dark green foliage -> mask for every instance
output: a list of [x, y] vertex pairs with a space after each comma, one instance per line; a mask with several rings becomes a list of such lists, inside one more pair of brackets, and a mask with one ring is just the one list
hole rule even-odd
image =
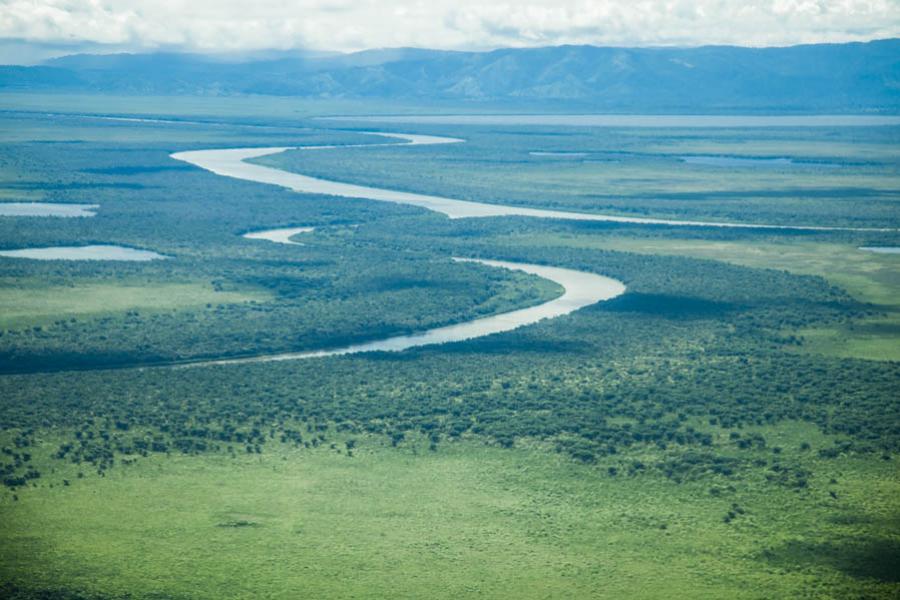
[[[150, 142], [9, 143], [0, 154], [3, 165], [45, 185], [47, 200], [100, 203], [97, 217], [65, 220], [28, 219], [0, 220], [0, 239], [5, 247], [101, 242], [147, 247], [174, 258], [156, 263], [73, 263], [0, 260], [0, 282], [11, 286], [203, 280], [219, 289], [264, 291], [271, 300], [163, 311], [126, 311], [5, 329], [0, 337], [0, 370], [21, 373], [0, 377], [0, 429], [17, 432], [16, 448], [4, 455], [3, 474], [13, 488], [23, 486], [31, 470], [22, 450], [48, 429], [63, 437], [54, 457], [104, 472], [123, 461], [155, 454], [260, 453], [273, 441], [300, 446], [334, 445], [379, 434], [396, 446], [421, 433], [432, 450], [464, 436], [478, 436], [506, 448], [536, 438], [581, 462], [598, 465], [616, 478], [658, 471], [677, 483], [700, 478], [735, 479], [748, 469], [764, 469], [772, 484], [803, 491], [811, 476], [803, 466], [781, 461], [762, 435], [739, 432], [738, 428], [805, 420], [838, 440], [815, 451], [822, 457], [900, 450], [900, 406], [896, 393], [900, 364], [798, 354], [789, 330], [847, 322], [876, 312], [820, 278], [694, 259], [515, 243], [520, 234], [666, 235], [667, 228], [551, 222], [523, 218], [459, 220], [396, 205], [301, 195], [186, 168], [168, 158], [168, 152], [207, 145], [281, 145], [373, 141], [349, 132], [210, 130], [198, 125], [183, 126], [207, 142]], [[329, 347], [414, 331], [536, 303], [558, 292], [532, 278], [485, 267], [451, 263], [450, 256], [483, 257], [569, 267], [614, 276], [629, 285], [626, 295], [565, 317], [503, 334], [438, 348], [308, 361], [183, 369], [103, 369]], [[439, 150], [402, 148], [302, 155], [313, 169], [365, 168], [377, 179], [416, 170], [373, 168], [379, 161], [406, 166], [413, 152], [426, 173], [431, 161], [485, 162], [485, 155], [515, 165], [547, 131], [526, 128], [513, 135], [478, 130], [470, 143]], [[243, 239], [243, 231], [290, 225], [318, 226], [299, 248]], [[801, 233], [680, 229], [679, 235], [766, 242]], [[463, 177], [448, 182], [417, 175], [416, 184], [474, 194]], [[884, 192], [856, 217], [862, 223], [877, 222], [891, 198]], [[687, 205], [708, 199], [680, 197], [661, 200], [679, 217], [696, 216]], [[605, 137], [564, 131], [551, 143], [585, 145]], [[846, 143], [863, 134], [841, 131], [802, 133], [819, 141], [831, 134]], [[619, 456], [646, 448], [664, 457], [633, 463]], [[778, 215], [782, 197], [753, 217]], [[801, 134], [777, 129], [766, 135], [790, 141]], [[747, 216], [736, 199], [723, 216]], [[853, 241], [854, 233], [818, 234], [821, 238]], [[804, 214], [813, 214], [823, 199], [816, 196]], [[734, 431], [727, 439], [716, 438], [716, 430]], [[627, 142], [628, 134], [612, 132], [612, 139]], [[874, 132], [873, 144], [892, 134]], [[734, 131], [706, 135], [739, 137]], [[593, 197], [595, 209], [608, 199]], [[98, 129], [121, 127], [93, 122]]]
[[36, 589], [20, 587], [11, 583], [5, 583], [0, 586], [0, 596], [6, 600], [123, 600], [133, 597], [129, 594], [122, 596], [111, 596], [103, 594], [85, 593], [77, 592], [65, 589]]
[[823, 543], [810, 543], [802, 541], [790, 541], [779, 547], [764, 551], [763, 558], [780, 567], [792, 569], [823, 565], [843, 572], [852, 577], [859, 579], [872, 579], [883, 582], [900, 583], [900, 544], [896, 539], [863, 537], [859, 538], [850, 537], [844, 539]]

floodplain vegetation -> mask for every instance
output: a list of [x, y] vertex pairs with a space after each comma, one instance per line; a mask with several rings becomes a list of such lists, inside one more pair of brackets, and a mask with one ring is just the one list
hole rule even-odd
[[[452, 219], [407, 206], [307, 195], [212, 175], [168, 158], [169, 153], [196, 148], [376, 143], [354, 132], [375, 125], [292, 118], [288, 111], [241, 104], [242, 115], [220, 98], [172, 124], [18, 112], [0, 114], [0, 200], [99, 203], [95, 218], [0, 218], [1, 249], [103, 243], [153, 250], [170, 258], [145, 263], [0, 260], [0, 591], [4, 597], [81, 599], [271, 597], [891, 598], [900, 593], [900, 355], [900, 256], [863, 252], [859, 246], [897, 246], [900, 235], [889, 231], [734, 230], [514, 219]], [[410, 126], [405, 131], [467, 138], [467, 144], [291, 152], [259, 160], [289, 170], [352, 182], [488, 202], [665, 218], [878, 228], [899, 228], [897, 128], [691, 130]], [[179, 362], [332, 347], [435, 327], [538, 303], [559, 295], [558, 286], [532, 276], [452, 261], [453, 255], [533, 262], [597, 272], [622, 280], [629, 290], [616, 299], [512, 332], [440, 347], [303, 361], [177, 368]], [[250, 230], [303, 225], [317, 228], [288, 246], [240, 237]], [[691, 163], [689, 156], [787, 158], [795, 163]], [[105, 100], [108, 115], [128, 113]]]

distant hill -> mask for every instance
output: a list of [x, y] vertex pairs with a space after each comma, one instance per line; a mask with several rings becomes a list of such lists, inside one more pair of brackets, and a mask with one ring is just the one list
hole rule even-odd
[[628, 48], [573, 46], [497, 50], [489, 52], [457, 52], [404, 48], [366, 51], [347, 55], [284, 53], [264, 59], [238, 61], [193, 54], [161, 54], [73, 55], [51, 60], [37, 67], [0, 66], [0, 90], [158, 94], [216, 95], [254, 94], [325, 98], [371, 98], [404, 100], [530, 103], [552, 102], [599, 110], [630, 111], [686, 111], [769, 110], [785, 111], [900, 112], [900, 39], [862, 43], [806, 45], [781, 48], [752, 48], [717, 46], [690, 48]]

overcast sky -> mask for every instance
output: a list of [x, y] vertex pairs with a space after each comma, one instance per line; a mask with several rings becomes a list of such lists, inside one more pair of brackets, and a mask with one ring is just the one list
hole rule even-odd
[[455, 49], [485, 49], [498, 47], [569, 44], [622, 45], [629, 46], [727, 44], [761, 46], [877, 39], [900, 36], [900, 0], [521, 0], [516, 2], [477, 0], [0, 0], [0, 55], [26, 43], [56, 54], [77, 50], [121, 50], [142, 51], [158, 49], [212, 52], [299, 48], [342, 51], [403, 46]]

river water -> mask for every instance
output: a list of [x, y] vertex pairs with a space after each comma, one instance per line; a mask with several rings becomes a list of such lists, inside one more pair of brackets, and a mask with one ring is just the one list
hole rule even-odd
[[14, 258], [41, 260], [111, 261], [148, 261], [168, 258], [166, 256], [150, 251], [111, 245], [89, 245], [83, 246], [34, 248], [0, 251], [0, 256]]
[[861, 247], [858, 249], [865, 251], [881, 254], [900, 254], [900, 247]]
[[[279, 169], [251, 163], [248, 160], [292, 150], [316, 150], [340, 148], [333, 146], [311, 147], [275, 147], [216, 149], [181, 152], [170, 155], [174, 159], [186, 162], [223, 176], [286, 187], [297, 192], [342, 197], [360, 198], [415, 206], [444, 214], [453, 219], [466, 218], [517, 216], [568, 220], [674, 226], [819, 231], [894, 231], [887, 228], [863, 228], [737, 223], [619, 216], [541, 209], [475, 202], [340, 182], [284, 171]], [[369, 134], [400, 139], [410, 146], [455, 143], [465, 141], [455, 138], [394, 133], [363, 132]]]
[[272, 229], [245, 233], [242, 237], [249, 239], [260, 240], [265, 240], [276, 243], [295, 245], [303, 245], [302, 243], [293, 241], [289, 238], [302, 233], [308, 233], [314, 231], [315, 227], [290, 227], [286, 228]]
[[621, 295], [626, 289], [623, 283], [611, 278], [595, 274], [557, 267], [490, 260], [455, 258], [459, 262], [472, 262], [494, 267], [521, 271], [553, 281], [564, 288], [564, 293], [554, 300], [535, 306], [444, 327], [440, 327], [409, 335], [404, 335], [332, 349], [206, 361], [189, 364], [184, 366], [202, 366], [253, 363], [304, 359], [381, 351], [386, 352], [397, 352], [415, 347], [463, 341], [508, 331], [546, 319], [568, 314], [586, 306]]
[[25, 217], [91, 217], [96, 215], [97, 204], [76, 204], [33, 202], [22, 203], [18, 202], [0, 202], [0, 216]]

